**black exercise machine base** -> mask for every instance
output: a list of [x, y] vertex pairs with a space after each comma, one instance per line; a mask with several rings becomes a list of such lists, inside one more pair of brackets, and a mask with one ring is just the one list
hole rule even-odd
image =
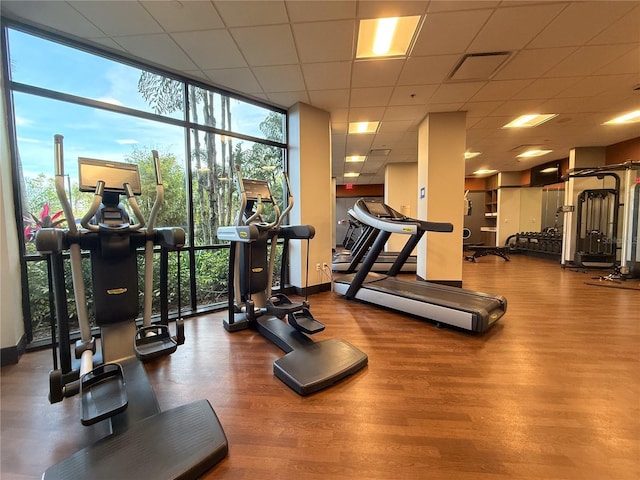
[[[42, 476], [42, 480], [85, 480], [91, 478], [118, 478], [195, 479], [199, 477], [221, 460], [226, 457], [228, 450], [227, 440], [215, 413], [207, 400], [201, 400], [196, 402], [165, 411], [138, 422], [121, 434], [108, 436], [47, 469]], [[151, 446], [148, 439], [157, 439]]]
[[487, 246], [465, 246], [465, 250], [472, 252], [472, 254], [464, 257], [466, 261], [474, 262], [475, 264], [477, 258], [482, 257], [488, 255], [493, 255], [498, 256], [502, 258], [506, 261], [510, 261], [509, 254], [509, 247]]

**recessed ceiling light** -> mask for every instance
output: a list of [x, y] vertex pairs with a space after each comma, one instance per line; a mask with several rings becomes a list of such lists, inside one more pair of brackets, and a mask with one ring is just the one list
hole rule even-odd
[[366, 158], [366, 156], [362, 155], [353, 155], [351, 156], [346, 156], [345, 158], [345, 162], [349, 163], [364, 162]]
[[380, 122], [353, 122], [349, 123], [349, 127], [348, 134], [367, 134], [376, 133]]
[[620, 124], [633, 123], [640, 122], [640, 109], [635, 111], [631, 112], [604, 122], [604, 125], [616, 124]]
[[395, 17], [375, 19], [366, 19], [360, 20], [359, 26], [356, 58], [388, 57], [395, 56], [406, 56], [418, 29], [421, 16], [408, 16], [404, 17]]
[[473, 172], [474, 175], [486, 175], [491, 174], [497, 172], [497, 170], [484, 169], [480, 169]]
[[534, 127], [539, 125], [557, 116], [559, 114], [529, 114], [527, 115], [523, 115], [503, 126], [503, 128], [519, 128]]
[[347, 172], [343, 174], [344, 178], [355, 178], [359, 176], [360, 174], [357, 172]]
[[516, 156], [519, 158], [528, 158], [542, 156], [552, 152], [552, 150], [533, 149], [524, 152]]
[[466, 159], [470, 159], [478, 156], [481, 155], [481, 152], [473, 152], [467, 151], [466, 153], [465, 151], [464, 158]]

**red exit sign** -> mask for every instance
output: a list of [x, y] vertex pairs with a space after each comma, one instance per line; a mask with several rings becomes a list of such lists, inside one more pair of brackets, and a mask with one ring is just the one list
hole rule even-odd
[[347, 183], [345, 186], [346, 189], [348, 190], [352, 190], [353, 188], [353, 184], [351, 183]]

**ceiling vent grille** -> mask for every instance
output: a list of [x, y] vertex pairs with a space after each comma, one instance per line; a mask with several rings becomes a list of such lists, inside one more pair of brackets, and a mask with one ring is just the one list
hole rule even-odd
[[490, 80], [499, 69], [503, 66], [510, 56], [512, 52], [499, 52], [477, 53], [464, 55], [449, 75], [448, 80], [454, 82], [464, 82]]

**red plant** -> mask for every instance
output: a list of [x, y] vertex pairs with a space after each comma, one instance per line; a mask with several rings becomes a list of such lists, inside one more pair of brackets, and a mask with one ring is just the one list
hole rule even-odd
[[25, 223], [24, 234], [25, 242], [31, 242], [35, 237], [35, 233], [42, 228], [51, 228], [57, 226], [67, 220], [64, 218], [60, 218], [64, 211], [61, 210], [50, 216], [50, 207], [48, 203], [45, 203], [38, 217], [29, 212], [28, 216], [23, 216], [23, 222]]

